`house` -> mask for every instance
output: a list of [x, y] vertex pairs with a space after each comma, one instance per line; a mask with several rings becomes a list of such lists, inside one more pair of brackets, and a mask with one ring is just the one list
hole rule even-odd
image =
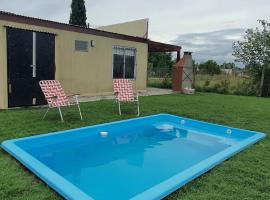
[[221, 69], [221, 72], [227, 75], [242, 76], [244, 76], [244, 70], [240, 68], [234, 67], [235, 68], [227, 69]]
[[179, 59], [181, 47], [152, 41], [148, 39], [148, 21], [147, 19], [101, 27], [98, 29], [87, 28], [56, 22], [29, 17], [14, 14], [0, 11], [0, 109], [4, 109], [14, 107], [39, 105], [46, 104], [38, 84], [39, 80], [58, 79], [68, 94], [95, 95], [103, 95], [112, 94], [112, 78], [124, 78], [133, 79], [136, 89], [140, 91], [146, 90], [147, 66], [148, 52], [155, 51], [169, 52], [176, 51]]

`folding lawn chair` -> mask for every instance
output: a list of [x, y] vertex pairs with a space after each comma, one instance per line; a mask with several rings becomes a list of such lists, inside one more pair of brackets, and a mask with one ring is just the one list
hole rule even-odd
[[132, 82], [128, 79], [114, 79], [113, 82], [114, 93], [116, 102], [118, 103], [119, 111], [119, 115], [121, 115], [121, 103], [126, 103], [133, 102], [137, 104], [137, 109], [138, 117], [140, 114], [139, 102], [138, 95], [135, 93], [134, 92]]
[[[81, 120], [82, 120], [82, 116], [79, 103], [78, 98], [79, 95], [72, 95], [66, 96], [66, 95], [59, 81], [55, 80], [43, 80], [39, 82], [39, 84], [47, 102], [49, 107], [48, 108], [43, 117], [43, 119], [45, 118], [48, 112], [51, 108], [58, 108], [62, 122], [63, 120], [64, 122], [62, 113], [61, 111], [61, 107], [71, 106], [73, 105], [77, 105], [78, 107], [79, 112]], [[70, 101], [69, 98], [72, 97], [74, 98], [74, 101]]]

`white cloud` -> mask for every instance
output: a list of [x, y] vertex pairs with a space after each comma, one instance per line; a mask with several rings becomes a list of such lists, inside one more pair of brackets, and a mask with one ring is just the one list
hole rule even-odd
[[[176, 37], [176, 39], [170, 42], [178, 45], [182, 45], [184, 50], [192, 51], [194, 59], [198, 62], [203, 62], [209, 59], [215, 60], [220, 63], [227, 62], [232, 62], [235, 60], [232, 56], [232, 43], [237, 40], [238, 40], [241, 35], [246, 31], [243, 29], [226, 29], [222, 30], [210, 32], [200, 33], [183, 34]], [[199, 39], [202, 42], [198, 42], [198, 37]]]

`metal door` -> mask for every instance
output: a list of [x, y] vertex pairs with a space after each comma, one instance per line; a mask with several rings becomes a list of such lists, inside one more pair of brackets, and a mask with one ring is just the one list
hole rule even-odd
[[8, 75], [8, 107], [14, 107], [40, 105], [45, 103], [45, 101], [38, 83], [41, 79], [42, 80], [54, 79], [55, 69], [55, 36], [51, 34], [36, 32], [25, 30], [13, 28], [7, 28], [7, 53]]

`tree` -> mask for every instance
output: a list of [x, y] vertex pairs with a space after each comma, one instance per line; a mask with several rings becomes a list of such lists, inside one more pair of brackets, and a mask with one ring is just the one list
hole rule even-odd
[[71, 12], [70, 17], [69, 24], [76, 25], [80, 26], [87, 27], [86, 19], [87, 20], [86, 14], [85, 1], [83, 0], [72, 0], [71, 7]]
[[162, 68], [167, 67], [172, 68], [173, 62], [171, 53], [155, 52], [151, 52], [149, 53], [148, 62], [153, 64], [153, 68]]
[[268, 71], [270, 63], [270, 23], [264, 20], [258, 20], [262, 28], [248, 29], [245, 34], [244, 39], [244, 40], [233, 43], [233, 56], [237, 57], [236, 58], [236, 61], [241, 62], [249, 66], [249, 69], [251, 65], [252, 66], [256, 67], [260, 74], [259, 89], [258, 95], [263, 96], [264, 87], [265, 81], [265, 75], [266, 71]]
[[220, 64], [220, 68], [223, 69], [232, 69], [236, 68], [235, 63], [233, 63], [227, 62], [229, 63], [224, 62], [221, 66]]
[[199, 64], [199, 72], [201, 73], [213, 75], [215, 74], [219, 74], [221, 73], [220, 66], [217, 64], [218, 63], [212, 60], [209, 60], [203, 63]]

